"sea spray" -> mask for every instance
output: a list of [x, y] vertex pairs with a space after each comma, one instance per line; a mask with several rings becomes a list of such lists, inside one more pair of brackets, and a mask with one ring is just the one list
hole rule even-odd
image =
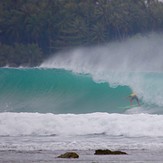
[[[114, 88], [118, 86], [128, 86], [133, 91], [137, 93], [139, 98], [141, 98], [148, 108], [153, 107], [153, 111], [159, 109], [162, 113], [163, 101], [163, 89], [162, 85], [163, 79], [163, 59], [162, 55], [163, 49], [162, 45], [163, 43], [163, 33], [152, 33], [144, 36], [135, 36], [124, 41], [114, 42], [107, 44], [103, 46], [99, 46], [86, 48], [79, 48], [72, 50], [56, 54], [51, 58], [46, 61], [40, 66], [46, 68], [57, 68], [61, 69], [70, 70], [76, 73], [90, 74], [95, 82], [107, 82], [110, 86]], [[121, 99], [117, 98], [117, 102]], [[126, 94], [123, 95], [126, 96]]]
[[75, 72], [89, 73], [93, 75], [97, 75], [98, 73], [106, 75], [108, 71], [114, 72], [133, 72], [137, 71], [142, 72], [163, 72], [162, 50], [163, 51], [162, 43], [163, 44], [163, 33], [155, 34], [157, 33], [153, 33], [145, 36], [135, 36], [126, 40], [117, 42], [112, 42], [107, 44], [103, 46], [99, 46], [83, 48], [78, 48], [64, 52], [60, 52], [42, 63], [41, 67], [50, 68], [62, 68], [71, 70]]

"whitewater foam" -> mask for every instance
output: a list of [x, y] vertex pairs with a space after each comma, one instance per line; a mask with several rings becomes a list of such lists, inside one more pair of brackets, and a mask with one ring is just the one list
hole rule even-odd
[[163, 125], [162, 127], [163, 119], [163, 115], [138, 114], [133, 114], [129, 115], [125, 114], [113, 114], [103, 113], [81, 114], [78, 115], [74, 114], [64, 114], [60, 115], [50, 114], [28, 113], [0, 113], [0, 136], [39, 136], [43, 136], [58, 135], [63, 136], [67, 135], [68, 136], [98, 134], [113, 136], [137, 137], [158, 137], [163, 136]]

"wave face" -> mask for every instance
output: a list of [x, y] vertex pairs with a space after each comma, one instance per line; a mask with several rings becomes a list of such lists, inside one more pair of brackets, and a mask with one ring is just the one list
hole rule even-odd
[[0, 99], [1, 111], [28, 112], [38, 112], [45, 113], [49, 112], [54, 113], [85, 113], [101, 111], [114, 112], [122, 112], [125, 110], [117, 108], [121, 106], [126, 105], [129, 101], [122, 99], [129, 94], [130, 88], [126, 86], [119, 86], [115, 88], [110, 87], [108, 83], [105, 82], [101, 83], [95, 83], [89, 75], [76, 74], [69, 71], [62, 70], [56, 69], [0, 69], [1, 78], [0, 89]]
[[116, 74], [111, 72], [107, 74], [110, 78], [110, 83], [106, 81], [99, 80], [93, 79], [91, 75], [87, 74], [81, 74], [61, 69], [44, 69], [40, 68], [28, 69], [17, 69], [1, 68], [0, 71], [0, 111], [3, 112], [7, 111], [14, 112], [28, 112], [51, 113], [88, 113], [97, 112], [120, 113], [124, 113], [129, 111], [123, 107], [129, 105], [129, 100], [127, 97], [131, 92], [134, 87], [138, 94], [141, 101], [144, 103], [142, 107], [141, 112], [155, 113], [162, 114], [163, 100], [163, 87], [162, 89], [163, 73], [139, 73], [141, 72], [133, 73], [129, 73], [123, 72]]

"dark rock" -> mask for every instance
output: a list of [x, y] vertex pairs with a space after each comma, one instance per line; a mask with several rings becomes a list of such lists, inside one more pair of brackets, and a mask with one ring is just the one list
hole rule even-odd
[[79, 155], [77, 153], [73, 152], [67, 152], [65, 154], [61, 154], [61, 155], [57, 157], [59, 158], [79, 158]]
[[112, 151], [107, 149], [105, 150], [97, 149], [99, 150], [96, 150], [94, 154], [97, 155], [117, 155], [128, 154], [126, 152], [118, 151]]

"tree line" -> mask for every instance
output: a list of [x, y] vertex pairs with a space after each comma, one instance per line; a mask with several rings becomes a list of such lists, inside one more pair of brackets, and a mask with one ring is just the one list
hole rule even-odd
[[33, 66], [38, 65], [44, 59], [51, 54], [63, 49], [80, 46], [87, 46], [101, 44], [115, 40], [122, 40], [130, 36], [140, 33], [144, 33], [152, 31], [163, 31], [163, 3], [157, 0], [1, 0], [0, 3], [0, 66], [10, 65], [11, 66], [21, 66], [19, 65]]

